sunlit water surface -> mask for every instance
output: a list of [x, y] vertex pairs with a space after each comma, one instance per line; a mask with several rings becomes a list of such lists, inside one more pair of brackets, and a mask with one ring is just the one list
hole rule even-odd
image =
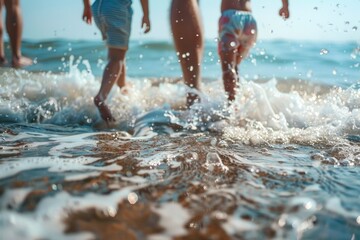
[[[289, 239], [356, 239], [360, 237], [360, 135], [359, 46], [355, 43], [334, 44], [320, 43], [270, 42], [259, 43], [243, 66], [241, 85], [236, 102], [230, 107], [226, 107], [214, 42], [207, 43], [201, 101], [188, 110], [183, 109], [187, 89], [181, 80], [175, 53], [169, 43], [134, 43], [128, 55], [128, 86], [125, 92], [114, 88], [109, 99], [109, 105], [117, 121], [110, 129], [100, 120], [92, 99], [99, 87], [105, 52], [101, 43], [56, 41], [41, 43], [27, 43], [25, 52], [38, 62], [26, 70], [0, 69], [0, 232], [3, 239]], [[286, 54], [290, 48], [295, 54]]]

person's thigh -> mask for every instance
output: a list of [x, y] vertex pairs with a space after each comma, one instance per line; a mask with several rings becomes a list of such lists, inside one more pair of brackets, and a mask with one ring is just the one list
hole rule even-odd
[[20, 0], [4, 0], [6, 8], [17, 6], [21, 5], [20, 4]]

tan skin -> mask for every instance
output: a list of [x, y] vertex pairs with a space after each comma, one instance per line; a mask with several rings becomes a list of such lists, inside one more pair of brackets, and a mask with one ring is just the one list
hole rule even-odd
[[[105, 102], [112, 88], [115, 83], [121, 88], [125, 86], [126, 68], [125, 63], [125, 59], [127, 48], [122, 49], [109, 47], [108, 50], [108, 62], [103, 73], [102, 79], [101, 86], [98, 93], [94, 98], [94, 104], [98, 109], [103, 120], [108, 124], [109, 124], [115, 121], [114, 117], [113, 117], [109, 108]], [[142, 7], [144, 16], [143, 16], [141, 25], [144, 30], [144, 33], [148, 33], [151, 29], [150, 25], [148, 0], [141, 0]], [[92, 14], [90, 2], [89, 0], [83, 0], [84, 4], [83, 19], [86, 23], [91, 24], [92, 22]]]
[[[199, 90], [200, 86], [201, 73], [200, 71], [203, 52], [203, 29], [200, 16], [198, 0], [173, 0], [171, 6], [170, 19], [174, 42], [181, 66], [185, 84], [190, 87]], [[189, 93], [187, 95], [187, 99], [186, 103], [189, 108], [198, 98], [197, 94]]]
[[3, 32], [4, 32], [3, 27], [1, 12], [4, 5], [6, 9], [6, 29], [9, 36], [10, 43], [12, 54], [12, 62], [11, 60], [12, 67], [17, 68], [24, 67], [32, 64], [32, 60], [26, 57], [22, 56], [21, 49], [21, 45], [23, 25], [22, 16], [20, 6], [20, 0], [0, 0], [0, 64], [2, 65], [6, 64], [6, 60], [4, 51]]
[[[226, 94], [227, 92], [228, 100], [229, 104], [235, 100], [237, 83], [239, 78], [238, 68], [236, 67], [242, 62], [244, 50], [243, 46], [239, 46], [239, 47], [236, 51], [232, 51], [220, 52], [221, 67], [222, 67], [224, 87]], [[221, 12], [231, 9], [248, 12], [251, 12], [251, 5], [249, 0], [222, 0], [221, 5]], [[288, 0], [282, 0], [282, 7], [279, 11], [279, 15], [285, 19], [290, 17], [288, 5]]]

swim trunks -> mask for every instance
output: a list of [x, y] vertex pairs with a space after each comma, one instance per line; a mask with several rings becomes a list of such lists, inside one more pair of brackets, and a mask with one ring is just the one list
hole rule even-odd
[[246, 57], [250, 49], [256, 41], [257, 33], [257, 26], [256, 21], [251, 12], [241, 11], [231, 9], [223, 12], [219, 20], [219, 38], [218, 49], [219, 53], [231, 51], [239, 53], [242, 57]]
[[112, 48], [127, 49], [128, 47], [131, 29], [131, 24], [133, 12], [132, 7], [131, 9], [132, 0], [97, 0], [92, 4], [92, 9], [94, 20], [97, 26], [101, 32], [103, 38], [106, 42], [107, 46]]

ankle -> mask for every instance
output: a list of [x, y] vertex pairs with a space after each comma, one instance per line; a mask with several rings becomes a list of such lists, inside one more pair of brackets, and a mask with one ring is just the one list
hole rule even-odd
[[98, 106], [102, 105], [104, 101], [101, 96], [97, 95], [93, 98], [95, 99], [93, 100], [95, 105]]
[[0, 63], [5, 63], [7, 61], [5, 57], [6, 56], [0, 56]]

